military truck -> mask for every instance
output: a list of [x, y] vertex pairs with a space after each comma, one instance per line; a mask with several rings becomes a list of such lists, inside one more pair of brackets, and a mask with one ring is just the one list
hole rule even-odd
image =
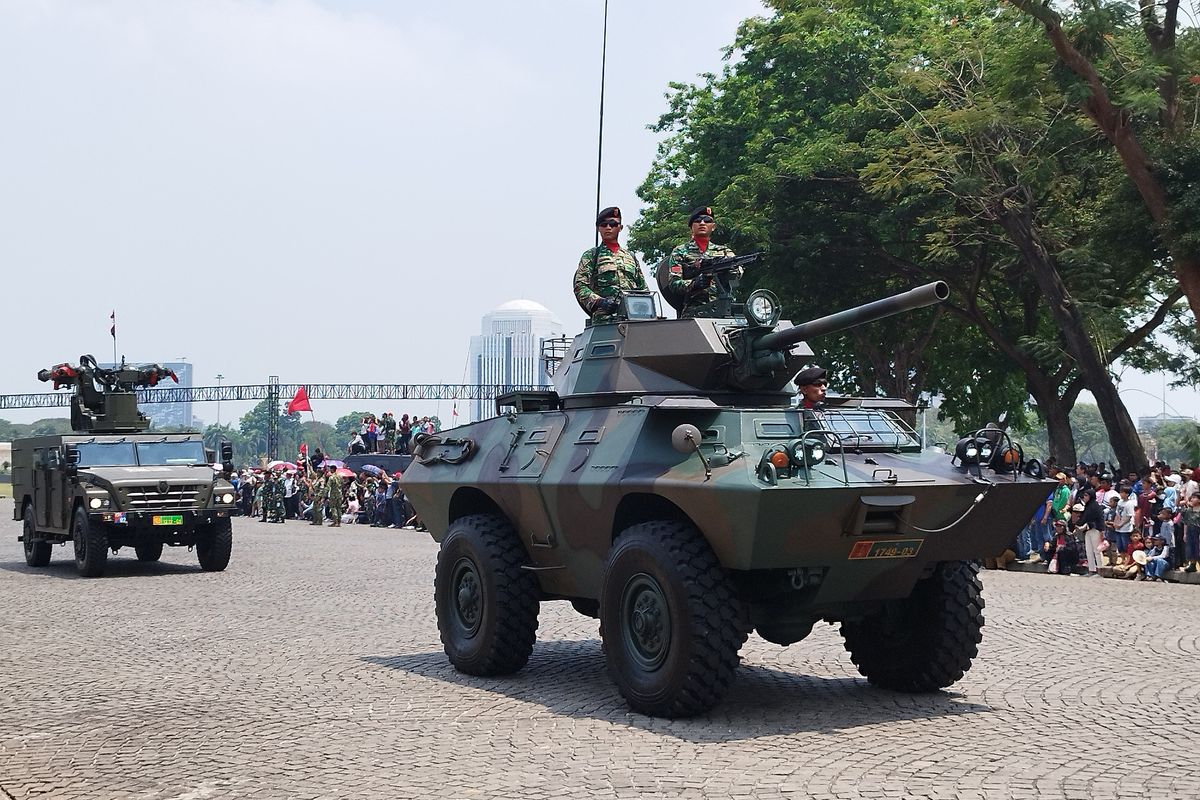
[[440, 547], [435, 574], [436, 615], [444, 648], [454, 667], [473, 676], [511, 673], [525, 665], [534, 644], [540, 602], [567, 599], [579, 612], [598, 618], [608, 670], [633, 710], [672, 718], [704, 712], [718, 703], [735, 675], [740, 649], [751, 629], [770, 642], [787, 645], [804, 639], [820, 620], [838, 624], [854, 664], [875, 685], [910, 692], [934, 691], [957, 682], [970, 667], [981, 638], [983, 600], [975, 560], [1002, 552], [1049, 490], [1041, 469], [999, 425], [974, 431], [947, 450], [925, 446], [913, 429], [912, 404], [887, 398], [833, 397], [811, 408], [798, 405], [793, 376], [814, 357], [807, 340], [947, 299], [948, 287], [940, 282], [795, 326], [780, 321], [780, 305], [772, 293], [759, 289], [721, 318], [662, 319], [649, 292], [625, 294], [618, 321], [590, 326], [561, 349], [551, 390], [513, 393], [497, 399], [500, 416], [419, 438], [401, 485]]
[[43, 567], [50, 563], [53, 544], [72, 543], [77, 570], [84, 578], [104, 575], [109, 554], [131, 546], [140, 562], [158, 561], [165, 546], [195, 547], [202, 570], [219, 572], [227, 567], [232, 549], [231, 515], [236, 495], [226, 477], [232, 470], [232, 447], [225, 442], [221, 447], [222, 464], [214, 465], [214, 453], [206, 450], [200, 433], [149, 433], [149, 419], [137, 409], [136, 390], [175, 375], [159, 365], [103, 368], [89, 355], [83, 355], [78, 365], [62, 364], [39, 372], [38, 379], [74, 389], [71, 405], [72, 434], [31, 437], [12, 442], [14, 518], [24, 524], [20, 538], [28, 566]]

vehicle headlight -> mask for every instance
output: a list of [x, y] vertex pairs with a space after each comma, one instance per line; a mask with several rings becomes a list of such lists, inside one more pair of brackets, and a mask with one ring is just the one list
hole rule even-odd
[[793, 447], [793, 455], [795, 463], [801, 467], [805, 466], [812, 467], [818, 465], [824, 461], [826, 453], [822, 442], [811, 440], [797, 442]]
[[748, 319], [756, 325], [764, 327], [773, 327], [778, 320], [780, 310], [778, 301], [774, 294], [767, 290], [757, 289], [749, 295], [744, 304], [744, 310]]
[[228, 504], [233, 502], [234, 497], [232, 493], [226, 492], [220, 496], [220, 501], [223, 503]]
[[95, 509], [100, 509], [103, 505], [103, 500], [98, 497], [94, 497], [90, 499], [89, 504], [90, 508]]

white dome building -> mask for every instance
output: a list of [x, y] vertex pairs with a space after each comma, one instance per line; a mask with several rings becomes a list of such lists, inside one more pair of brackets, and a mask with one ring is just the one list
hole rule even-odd
[[[525, 386], [549, 386], [550, 382], [541, 362], [542, 341], [563, 336], [563, 326], [558, 316], [537, 302], [525, 299], [517, 299], [506, 302], [482, 317], [480, 335], [471, 337], [467, 370], [469, 383], [480, 385]], [[471, 405], [470, 422], [495, 416], [494, 402], [490, 400], [475, 400]]]

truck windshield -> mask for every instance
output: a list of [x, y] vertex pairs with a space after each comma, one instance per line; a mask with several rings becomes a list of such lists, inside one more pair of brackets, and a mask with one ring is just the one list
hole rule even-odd
[[78, 467], [107, 466], [135, 466], [137, 462], [133, 443], [127, 442], [93, 442], [74, 445], [79, 454]]
[[138, 463], [142, 465], [203, 465], [208, 463], [202, 441], [176, 441], [174, 442], [140, 442], [136, 444]]

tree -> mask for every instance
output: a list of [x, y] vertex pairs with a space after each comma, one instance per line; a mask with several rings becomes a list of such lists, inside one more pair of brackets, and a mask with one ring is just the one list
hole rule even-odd
[[[1180, 79], [1200, 74], [1200, 47], [1194, 27], [1179, 41], [1178, 0], [1139, 0], [1137, 18], [1130, 2], [1079, 3], [1073, 13], [1063, 16], [1046, 0], [1009, 0], [1017, 8], [1041, 23], [1058, 59], [1076, 78], [1070, 84], [1081, 108], [1118, 153], [1125, 176], [1131, 181], [1170, 255], [1170, 264], [1193, 313], [1193, 326], [1200, 322], [1200, 188], [1200, 161], [1195, 154], [1200, 141], [1196, 125], [1196, 97], [1183, 98], [1179, 92]], [[1134, 18], [1140, 23], [1143, 40], [1135, 44], [1125, 34]], [[1186, 124], [1188, 103], [1192, 106], [1191, 127]]]
[[1186, 462], [1193, 465], [1200, 464], [1200, 424], [1187, 421], [1162, 422], [1152, 433], [1157, 446], [1157, 459], [1170, 463]]

